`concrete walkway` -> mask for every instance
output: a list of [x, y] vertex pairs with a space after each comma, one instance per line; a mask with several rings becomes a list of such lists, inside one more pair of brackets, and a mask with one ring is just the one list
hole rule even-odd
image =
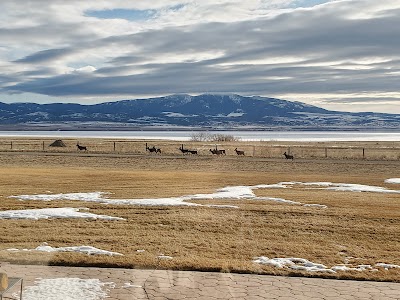
[[[202, 299], [206, 300], [221, 299], [244, 299], [248, 300], [275, 299], [284, 300], [305, 299], [309, 300], [316, 299], [330, 300], [345, 299], [362, 299], [391, 300], [400, 299], [400, 283], [386, 283], [362, 281], [315, 279], [296, 277], [288, 277], [248, 275], [221, 273], [149, 270], [115, 269], [107, 268], [88, 268], [18, 265], [2, 263], [1, 270], [7, 273], [9, 277], [24, 277], [24, 288], [35, 285], [35, 281], [39, 278], [45, 279], [64, 278], [97, 279], [105, 283], [114, 282], [113, 286], [109, 285], [104, 288], [108, 296], [107, 300], [120, 300], [149, 299], [153, 300], [180, 299]], [[10, 294], [18, 295], [18, 287]]]

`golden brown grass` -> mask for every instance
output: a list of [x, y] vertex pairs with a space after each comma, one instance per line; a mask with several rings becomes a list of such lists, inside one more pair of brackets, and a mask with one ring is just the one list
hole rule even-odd
[[[259, 256], [278, 257], [300, 257], [329, 266], [340, 264], [347, 260], [354, 265], [383, 262], [400, 265], [398, 253], [400, 242], [400, 194], [338, 192], [323, 190], [310, 190], [298, 185], [288, 189], [261, 189], [254, 192], [259, 196], [279, 197], [304, 203], [327, 204], [328, 210], [263, 201], [238, 200], [210, 201], [196, 201], [202, 204], [237, 204], [240, 209], [224, 209], [201, 207], [151, 207], [104, 205], [94, 203], [67, 201], [44, 202], [36, 201], [19, 201], [8, 196], [21, 194], [87, 192], [99, 191], [110, 192], [112, 198], [134, 198], [167, 197], [198, 193], [207, 193], [226, 186], [268, 184], [284, 181], [326, 181], [374, 185], [400, 189], [398, 185], [384, 184], [385, 178], [399, 177], [400, 162], [348, 160], [299, 160], [291, 161], [253, 157], [171, 156], [141, 156], [74, 154], [44, 155], [40, 153], [8, 153], [0, 155], [0, 210], [58, 207], [88, 207], [92, 213], [123, 217], [127, 221], [77, 220], [0, 220], [0, 261], [79, 265], [138, 267], [247, 272], [274, 274], [291, 274], [295, 271], [253, 264], [252, 259]], [[54, 247], [88, 245], [125, 254], [122, 256], [90, 256], [74, 253], [47, 254], [31, 252], [8, 252], [8, 248], [34, 248], [45, 241]], [[344, 272], [331, 275], [296, 273], [309, 276], [400, 281], [400, 269], [386, 271], [382, 269], [378, 272]], [[172, 260], [157, 260], [159, 254], [173, 256]]]

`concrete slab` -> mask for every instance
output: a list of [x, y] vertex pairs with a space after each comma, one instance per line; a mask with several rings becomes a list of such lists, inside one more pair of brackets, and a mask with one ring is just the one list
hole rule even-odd
[[[135, 300], [148, 299], [155, 300], [178, 299], [202, 299], [206, 300], [223, 299], [234, 299], [257, 300], [272, 299], [287, 300], [306, 300], [321, 299], [325, 300], [338, 299], [371, 299], [400, 300], [400, 283], [394, 283], [363, 281], [316, 279], [312, 278], [270, 276], [260, 275], [221, 273], [153, 270], [103, 268], [69, 267], [25, 265], [18, 265], [2, 263], [1, 269], [11, 277], [24, 277], [24, 289], [35, 285], [35, 281], [39, 278], [45, 279], [64, 278], [98, 279], [102, 282], [114, 282], [113, 286], [106, 286], [107, 300]], [[19, 295], [18, 289], [14, 293], [15, 297]]]

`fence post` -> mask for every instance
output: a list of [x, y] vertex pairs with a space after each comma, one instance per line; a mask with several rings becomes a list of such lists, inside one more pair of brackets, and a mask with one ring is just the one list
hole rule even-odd
[[253, 144], [253, 158], [255, 155], [255, 146]]
[[45, 144], [43, 140], [42, 145], [42, 149], [44, 152], [45, 148]]
[[365, 159], [365, 148], [361, 149], [363, 150], [363, 159]]
[[114, 141], [113, 145], [114, 153], [116, 150], [116, 143]]
[[327, 158], [328, 157], [327, 152], [327, 148], [325, 146], [325, 158]]
[[13, 148], [13, 142], [11, 140], [10, 147], [11, 151]]

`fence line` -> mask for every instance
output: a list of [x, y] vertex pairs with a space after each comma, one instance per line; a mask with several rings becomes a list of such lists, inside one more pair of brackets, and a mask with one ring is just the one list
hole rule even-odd
[[[240, 142], [236, 143], [194, 142], [158, 141], [148, 141], [148, 146], [160, 148], [163, 154], [172, 155], [183, 155], [179, 149], [183, 144], [186, 149], [198, 151], [198, 155], [214, 155], [208, 150], [217, 148], [224, 149], [227, 155], [236, 156], [235, 148], [245, 152], [245, 156], [255, 157], [276, 158], [283, 158], [283, 152], [293, 155], [295, 159], [360, 159], [383, 160], [400, 160], [400, 147], [336, 146], [290, 145], [256, 145], [247, 143], [245, 144]], [[145, 141], [99, 141], [91, 140], [81, 144], [87, 147], [88, 151], [92, 153], [148, 154], [145, 147]], [[24, 140], [13, 140], [11, 141], [0, 141], [0, 151], [28, 151], [35, 152], [39, 151], [46, 152], [77, 152], [76, 142], [68, 141], [66, 147], [50, 147], [50, 141], [34, 140], [30, 141]]]

